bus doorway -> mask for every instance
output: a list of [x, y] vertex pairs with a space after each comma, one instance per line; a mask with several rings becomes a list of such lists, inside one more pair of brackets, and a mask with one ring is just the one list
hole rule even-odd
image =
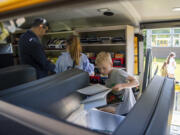
[[174, 27], [171, 28], [148, 29], [144, 30], [144, 32], [146, 39], [145, 43], [147, 48], [151, 48], [152, 52], [152, 57], [153, 55], [152, 62], [152, 73], [158, 72], [157, 73], [158, 75], [162, 75], [163, 70], [162, 68], [164, 63], [167, 62], [167, 58], [170, 53], [173, 52], [176, 54], [175, 61], [176, 62], [175, 71], [174, 76], [175, 74], [175, 94], [174, 103], [173, 116], [171, 126], [171, 134], [180, 134], [180, 70], [178, 70], [180, 67], [180, 53], [179, 55], [180, 47], [180, 28]]

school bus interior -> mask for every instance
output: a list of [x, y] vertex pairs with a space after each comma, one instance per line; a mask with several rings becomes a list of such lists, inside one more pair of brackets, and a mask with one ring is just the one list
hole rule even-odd
[[[89, 1], [79, 0], [39, 0], [37, 1], [33, 0], [29, 3], [22, 0], [17, 0], [13, 2], [7, 0], [0, 4], [0, 20], [6, 27], [9, 27], [10, 38], [4, 42], [0, 43], [0, 60], [2, 64], [0, 67], [0, 122], [2, 126], [0, 128], [0, 134], [21, 134], [34, 135], [45, 134], [74, 135], [84, 134], [91, 135], [111, 134], [114, 135], [160, 135], [169, 134], [173, 108], [174, 98], [174, 80], [169, 78], [156, 75], [152, 77], [151, 68], [151, 61], [152, 59], [151, 50], [147, 51], [144, 65], [143, 41], [142, 30], [152, 28], [176, 27], [180, 26], [179, 16], [179, 12], [176, 12], [177, 5], [180, 4], [178, 0], [173, 1], [167, 0], [150, 1], [144, 0], [93, 0]], [[46, 53], [47, 57], [58, 57], [64, 48], [54, 48], [49, 46], [50, 39], [57, 40], [57, 37], [64, 38], [76, 31], [85, 37], [89, 36], [94, 38], [93, 34], [103, 36], [116, 36], [120, 32], [124, 39], [128, 47], [118, 46], [108, 42], [101, 48], [99, 44], [84, 45], [83, 50], [89, 53], [96, 53], [102, 50], [109, 51], [116, 53], [120, 52], [124, 58], [124, 68], [131, 74], [136, 74], [141, 84], [140, 88], [139, 96], [135, 105], [131, 111], [126, 116], [122, 116], [118, 122], [119, 116], [115, 116], [109, 113], [103, 113], [101, 118], [98, 111], [94, 110], [88, 114], [93, 116], [94, 123], [99, 123], [99, 129], [87, 122], [85, 127], [68, 121], [69, 116], [78, 109], [82, 107], [81, 102], [85, 97], [76, 90], [89, 86], [91, 81], [87, 72], [76, 69], [70, 70], [43, 78], [36, 81], [36, 73], [33, 67], [25, 65], [20, 65], [18, 55], [18, 37], [31, 27], [32, 20], [38, 17], [42, 17], [46, 18], [49, 24], [49, 29], [47, 34], [42, 41], [45, 45]], [[134, 55], [134, 35], [138, 33], [138, 39], [139, 51]], [[12, 45], [13, 52], [1, 53], [1, 45], [5, 46]], [[135, 55], [137, 55], [138, 65], [134, 61], [136, 60]], [[133, 69], [137, 65], [137, 71]], [[106, 120], [105, 124], [103, 119]], [[107, 31], [113, 31], [108, 33]]]

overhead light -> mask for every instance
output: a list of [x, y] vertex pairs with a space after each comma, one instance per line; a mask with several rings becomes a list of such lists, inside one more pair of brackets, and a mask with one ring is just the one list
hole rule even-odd
[[110, 9], [106, 8], [101, 8], [96, 10], [99, 12], [103, 12], [110, 11]]
[[173, 10], [171, 11], [180, 11], [180, 7], [175, 7], [171, 9]]
[[113, 16], [115, 14], [111, 11], [107, 11], [103, 13], [105, 16]]

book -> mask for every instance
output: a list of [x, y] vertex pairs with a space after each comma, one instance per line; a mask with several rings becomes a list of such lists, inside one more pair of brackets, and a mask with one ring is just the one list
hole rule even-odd
[[84, 108], [87, 109], [96, 108], [94, 107], [99, 107], [107, 105], [108, 101], [107, 102], [107, 97], [108, 93], [109, 93], [113, 90], [109, 88], [108, 88], [105, 86], [98, 84], [94, 84], [96, 85], [92, 85], [78, 90], [78, 92], [82, 94], [87, 95], [87, 98], [81, 101], [82, 104], [84, 104]]
[[86, 95], [92, 95], [105, 91], [110, 89], [105, 86], [100, 84], [94, 84], [89, 86], [78, 90], [79, 93]]

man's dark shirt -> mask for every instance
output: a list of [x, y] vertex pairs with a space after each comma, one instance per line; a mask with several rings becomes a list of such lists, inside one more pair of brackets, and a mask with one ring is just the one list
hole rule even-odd
[[38, 79], [44, 77], [48, 75], [48, 71], [54, 72], [55, 67], [56, 66], [47, 60], [41, 43], [40, 42], [39, 38], [30, 30], [27, 31], [27, 32], [22, 35], [21, 35], [19, 43], [20, 53], [20, 59], [22, 64], [27, 64], [33, 66], [36, 70]]

